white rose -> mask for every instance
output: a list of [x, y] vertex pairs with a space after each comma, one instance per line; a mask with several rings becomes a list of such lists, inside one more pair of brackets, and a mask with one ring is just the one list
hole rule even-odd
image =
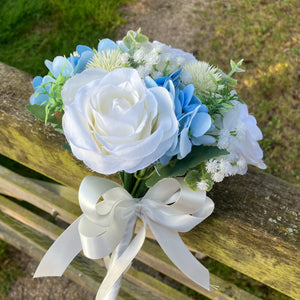
[[[257, 126], [257, 122], [254, 116], [248, 114], [248, 109], [246, 105], [235, 100], [231, 102], [234, 103], [234, 107], [223, 113], [223, 117], [218, 147], [224, 148], [237, 157], [237, 161], [245, 160], [249, 164], [256, 166], [264, 170], [266, 167], [262, 160], [263, 156], [263, 152], [257, 141], [263, 138], [261, 131]], [[247, 165], [245, 163], [244, 166], [240, 171], [241, 175], [245, 173], [247, 169]]]
[[167, 90], [161, 87], [147, 89], [135, 69], [125, 68], [115, 70], [109, 73], [99, 69], [88, 69], [68, 80], [64, 86], [62, 93], [63, 100], [65, 104], [65, 112], [63, 118], [63, 127], [65, 135], [71, 147], [73, 154], [90, 168], [95, 171], [104, 174], [111, 174], [122, 170], [131, 173], [144, 168], [156, 161], [171, 147], [178, 131], [178, 123], [174, 111], [173, 102]]

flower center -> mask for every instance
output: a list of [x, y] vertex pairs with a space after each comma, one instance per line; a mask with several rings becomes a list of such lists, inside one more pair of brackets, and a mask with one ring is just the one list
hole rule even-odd
[[112, 111], [121, 111], [128, 110], [131, 106], [130, 104], [126, 99], [122, 98], [116, 98], [112, 100]]

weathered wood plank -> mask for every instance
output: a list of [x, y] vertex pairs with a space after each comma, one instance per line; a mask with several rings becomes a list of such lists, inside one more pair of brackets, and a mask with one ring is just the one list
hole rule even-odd
[[210, 274], [210, 280], [211, 290], [209, 291], [201, 287], [192, 281], [188, 278], [177, 268], [176, 268], [163, 251], [157, 244], [152, 242], [153, 241], [146, 240], [142, 249], [137, 255], [137, 259], [150, 266], [154, 269], [164, 274], [173, 279], [205, 296], [210, 299], [221, 300], [237, 299], [258, 300], [258, 298], [252, 295], [232, 284], [218, 277], [213, 274]]
[[[73, 198], [66, 198], [62, 193], [58, 193], [60, 189], [58, 185], [56, 193], [44, 188], [43, 184], [39, 182], [19, 175], [1, 166], [0, 167], [0, 192], [18, 199], [27, 201], [52, 215], [57, 216], [65, 221], [69, 223], [73, 222], [81, 213], [78, 203], [78, 201], [68, 200]], [[48, 185], [49, 188], [53, 187], [53, 185]]]
[[[194, 283], [189, 279], [183, 275], [181, 271], [176, 268], [163, 252], [157, 244], [146, 240], [142, 249], [138, 254], [137, 259], [152, 268], [189, 287], [211, 299], [227, 300], [232, 299], [242, 299], [255, 300], [257, 298], [238, 288], [234, 285], [227, 282], [211, 274], [211, 285], [219, 287], [216, 289], [214, 288], [210, 291], [205, 290]], [[0, 195], [0, 210], [7, 215], [54, 240], [63, 232], [63, 229], [59, 227], [12, 201]], [[134, 274], [138, 275], [138, 281], [145, 276], [136, 271], [130, 271], [127, 275], [131, 278]], [[178, 299], [184, 299], [181, 294], [172, 293], [172, 298], [181, 297]], [[148, 277], [148, 289], [153, 289], [149, 284], [150, 279]], [[50, 187], [55, 187], [52, 183]], [[171, 294], [169, 290], [167, 294]], [[225, 294], [229, 292], [229, 296]], [[163, 290], [166, 290], [165, 285]], [[162, 286], [158, 289], [161, 290]], [[155, 289], [153, 291], [155, 294]]]
[[[38, 233], [30, 229], [26, 226], [18, 222], [1, 212], [0, 213], [0, 239], [7, 241], [9, 243], [28, 255], [39, 261], [51, 244], [51, 240]], [[98, 283], [104, 275], [104, 270], [92, 262], [91, 262], [83, 257], [78, 257], [70, 266], [65, 273], [65, 276], [84, 286], [92, 292], [96, 293], [98, 285]], [[86, 268], [90, 268], [90, 272], [88, 276], [85, 276], [85, 272], [81, 272]], [[86, 265], [83, 269], [82, 267], [86, 262]]]
[[[4, 64], [0, 62], [0, 76], [1, 80], [0, 87], [0, 128], [1, 154], [11, 158], [59, 182], [78, 188], [81, 181], [84, 176], [92, 172], [85, 167], [78, 164], [77, 160], [65, 150], [60, 149], [66, 142], [64, 136], [56, 133], [52, 128], [33, 118], [25, 108], [29, 103], [29, 97], [34, 92], [31, 83], [33, 77], [28, 74]], [[116, 176], [109, 176], [113, 179], [116, 180]]]
[[138, 282], [140, 287], [150, 291], [155, 295], [161, 299], [166, 300], [189, 300], [193, 299], [184, 294], [157, 280], [143, 272], [141, 272], [131, 267], [125, 276], [128, 280], [132, 280], [136, 283]]
[[[300, 197], [299, 188], [257, 170], [250, 168], [249, 174], [241, 177], [237, 176], [228, 179], [214, 187], [211, 196], [216, 204], [215, 213], [191, 232], [183, 235], [184, 241], [190, 246], [214, 258], [255, 279], [271, 286], [295, 298], [300, 294], [299, 271], [299, 245], [297, 241], [299, 234], [299, 201]], [[77, 188], [82, 178], [90, 172], [84, 167], [77, 165], [72, 155], [60, 149], [64, 142], [64, 138], [35, 120], [23, 109], [32, 91], [30, 84], [31, 77], [12, 68], [0, 65], [0, 74], [4, 74], [0, 89], [0, 138], [2, 142], [0, 146], [0, 153], [22, 163], [67, 185]], [[10, 120], [10, 126], [7, 126], [7, 120]]]
[[5, 197], [0, 195], [0, 211], [26, 225], [45, 235], [54, 240], [64, 231], [62, 229], [50, 222], [15, 203]]
[[[125, 290], [132, 295], [134, 295], [136, 299], [171, 299], [175, 300], [177, 299], [188, 300], [190, 298], [154, 278], [148, 275], [131, 268], [125, 275], [126, 278], [136, 286], [133, 291], [131, 285], [125, 286]], [[63, 231], [63, 229], [26, 209], [0, 195], [0, 210], [2, 212], [23, 224], [49, 237], [54, 241]], [[22, 228], [18, 227], [21, 233], [25, 230], [28, 231], [27, 227], [22, 226]], [[100, 274], [106, 274], [102, 263], [102, 269]], [[34, 247], [34, 241], [30, 247]], [[33, 234], [31, 234], [31, 238], [35, 239], [37, 238], [33, 238]], [[143, 291], [144, 289], [148, 292]]]

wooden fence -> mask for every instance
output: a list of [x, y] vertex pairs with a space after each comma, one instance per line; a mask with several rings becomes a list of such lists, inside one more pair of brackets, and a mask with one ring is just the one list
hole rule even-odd
[[[0, 227], [0, 239], [5, 240], [39, 260], [52, 242], [63, 231], [61, 222], [69, 224], [81, 214], [77, 199], [77, 190], [82, 179], [92, 172], [78, 162], [68, 151], [60, 149], [65, 143], [64, 137], [31, 116], [25, 108], [33, 91], [31, 84], [32, 76], [0, 63], [0, 153], [52, 179], [61, 184], [48, 183], [23, 177], [0, 166]], [[295, 299], [300, 299], [300, 255], [299, 248], [300, 212], [299, 208], [300, 188], [253, 168], [249, 168], [247, 175], [229, 178], [216, 185], [210, 195], [215, 203], [215, 211], [210, 217], [190, 232], [181, 235], [185, 243], [196, 255], [202, 253], [226, 265]], [[183, 276], [166, 257], [156, 243], [152, 241], [150, 232], [147, 240], [136, 259], [157, 271], [211, 299], [259, 299], [234, 285], [211, 274], [211, 284], [213, 288], [209, 292], [197, 286]], [[176, 289], [172, 283], [168, 285], [140, 269], [132, 267], [127, 273], [123, 281], [120, 299], [127, 299], [128, 293], [136, 299], [191, 299], [189, 296]], [[68, 277], [95, 292], [106, 271], [102, 265], [79, 256], [64, 274]], [[25, 209], [24, 202], [28, 202], [40, 209]], [[109, 176], [111, 180], [118, 181], [117, 176]], [[10, 197], [21, 200], [15, 202]], [[48, 214], [40, 214], [43, 210]]]

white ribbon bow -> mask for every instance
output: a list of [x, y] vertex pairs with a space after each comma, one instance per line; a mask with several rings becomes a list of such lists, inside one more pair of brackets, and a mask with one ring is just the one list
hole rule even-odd
[[[82, 250], [87, 257], [93, 259], [105, 258], [118, 248], [123, 248], [119, 256], [114, 258], [114, 262], [109, 265], [107, 273], [98, 291], [96, 299], [103, 299], [108, 295], [115, 284], [130, 265], [142, 246], [146, 236], [146, 230], [147, 224], [161, 247], [174, 264], [188, 277], [209, 291], [209, 271], [199, 263], [186, 247], [177, 232], [186, 232], [190, 230], [210, 215], [215, 207], [213, 201], [207, 197], [205, 192], [199, 191], [195, 192], [188, 188], [181, 178], [168, 178], [160, 181], [148, 191], [142, 199], [135, 199], [119, 184], [103, 178], [91, 176], [86, 176], [81, 184], [79, 191], [79, 201], [83, 214], [68, 227], [53, 244], [46, 253], [35, 272], [34, 277], [55, 276], [61, 276], [76, 255]], [[136, 221], [138, 217], [143, 221], [143, 226], [131, 242]], [[102, 201], [97, 203], [102, 196]]]

